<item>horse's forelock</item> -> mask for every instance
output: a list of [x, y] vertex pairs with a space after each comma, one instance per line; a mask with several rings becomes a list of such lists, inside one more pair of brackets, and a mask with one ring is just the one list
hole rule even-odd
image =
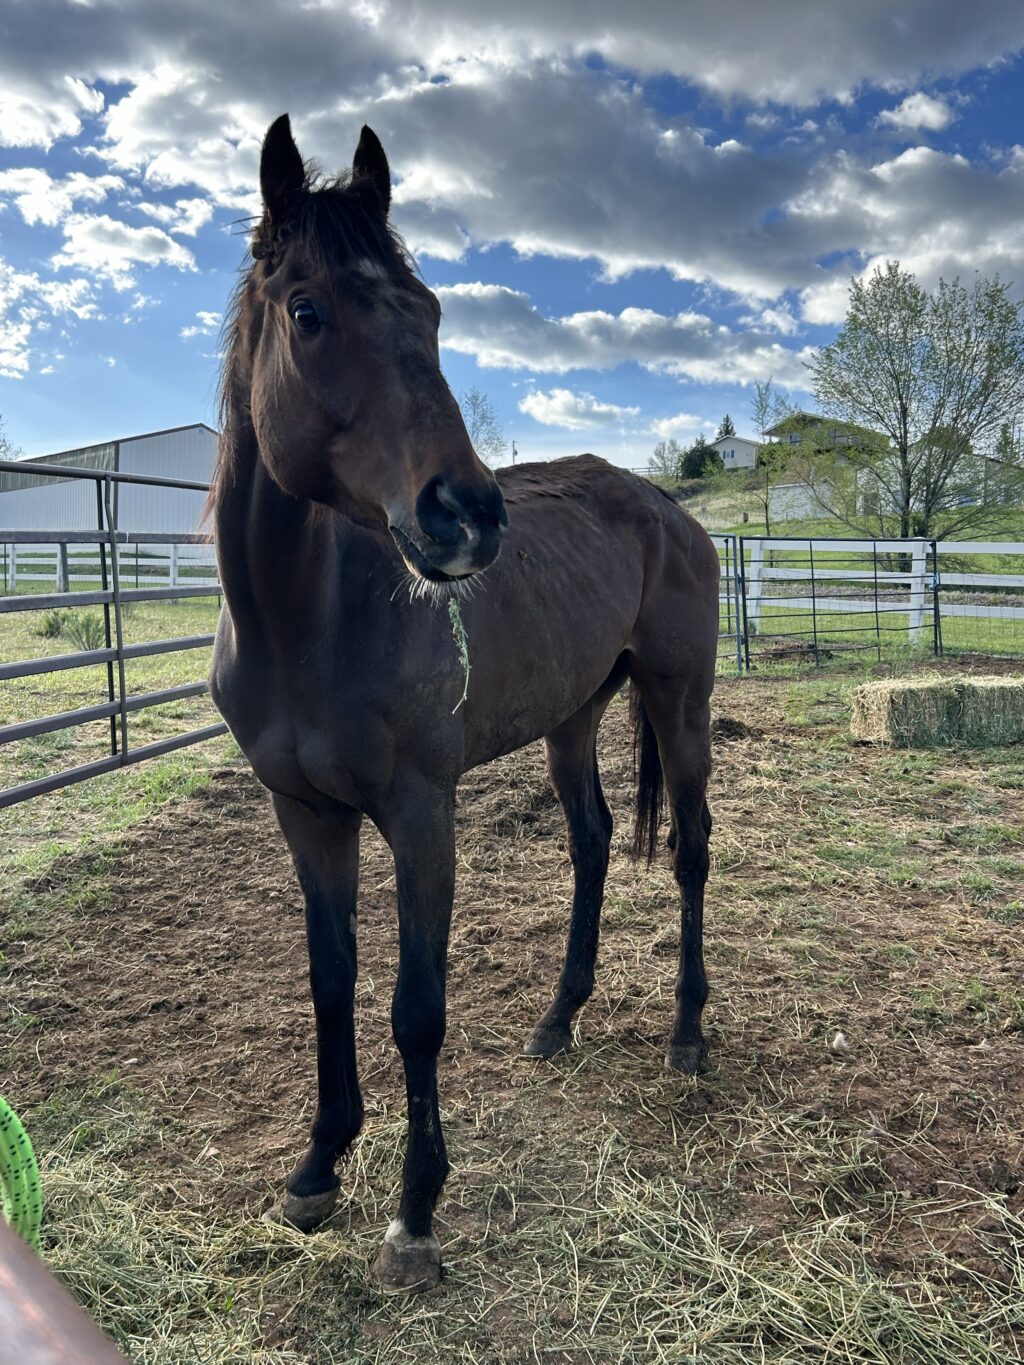
[[414, 268], [403, 242], [386, 221], [372, 188], [364, 179], [353, 180], [350, 172], [328, 180], [311, 173], [303, 189], [294, 196], [285, 222], [273, 223], [266, 212], [254, 230], [251, 250], [255, 260], [266, 260], [271, 269], [289, 244], [297, 243], [317, 266], [339, 267], [355, 259], [370, 260], [386, 268], [409, 272]]

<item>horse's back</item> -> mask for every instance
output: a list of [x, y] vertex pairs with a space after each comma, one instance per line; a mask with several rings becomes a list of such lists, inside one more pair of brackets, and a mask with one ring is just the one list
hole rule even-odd
[[[498, 471], [497, 475], [513, 527], [517, 522], [526, 529], [556, 527], [569, 534], [595, 530], [604, 548], [613, 553], [620, 543], [632, 541], [642, 555], [648, 575], [669, 573], [670, 587], [718, 607], [719, 555], [705, 529], [661, 488], [590, 453], [553, 461], [514, 466]], [[581, 540], [577, 547], [584, 553], [588, 545]]]

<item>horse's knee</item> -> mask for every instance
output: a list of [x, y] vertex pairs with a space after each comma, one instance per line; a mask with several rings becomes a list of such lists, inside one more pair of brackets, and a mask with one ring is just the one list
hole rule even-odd
[[446, 1018], [444, 991], [440, 984], [424, 973], [424, 977], [409, 985], [401, 976], [392, 1001], [392, 1031], [395, 1043], [404, 1059], [435, 1057], [439, 1051], [445, 1038]]

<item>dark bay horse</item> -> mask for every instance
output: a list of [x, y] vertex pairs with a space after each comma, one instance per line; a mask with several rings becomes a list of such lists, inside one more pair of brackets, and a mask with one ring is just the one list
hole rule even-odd
[[[273, 801], [304, 895], [318, 1050], [318, 1101], [309, 1146], [288, 1180], [281, 1216], [309, 1230], [329, 1216], [339, 1188], [335, 1168], [363, 1123], [353, 1021], [359, 831], [364, 813], [379, 828], [395, 857], [400, 956], [391, 1020], [407, 1083], [408, 1141], [400, 1206], [373, 1271], [384, 1289], [409, 1292], [438, 1283], [441, 1259], [431, 1220], [448, 1168], [439, 1114], [436, 1069], [445, 1030], [446, 955], [455, 879], [455, 785], [466, 770], [544, 736], [552, 784], [565, 810], [575, 887], [565, 962], [552, 1002], [525, 1048], [529, 1056], [549, 1057], [570, 1047], [573, 1016], [591, 994], [612, 823], [598, 777], [595, 742], [598, 724], [615, 691], [632, 680], [638, 756], [636, 852], [653, 855], [664, 792], [682, 908], [680, 961], [668, 1066], [694, 1073], [706, 1055], [700, 1020], [707, 993], [702, 946], [703, 896], [708, 867], [709, 699], [713, 683], [718, 614], [718, 557], [704, 531], [656, 488], [589, 455], [492, 473], [478, 460], [438, 363], [439, 308], [389, 227], [390, 171], [378, 139], [364, 127], [350, 175], [319, 182], [305, 168], [284, 115], [267, 132], [260, 169], [264, 208], [231, 317], [223, 386], [224, 428], [212, 500], [225, 601], [212, 666], [212, 695]], [[458, 592], [472, 666], [464, 705], [464, 667], [445, 603]]]

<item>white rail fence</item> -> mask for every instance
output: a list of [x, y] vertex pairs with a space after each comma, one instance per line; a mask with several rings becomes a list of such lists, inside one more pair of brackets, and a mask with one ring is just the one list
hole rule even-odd
[[[0, 560], [5, 593], [40, 591], [29, 585], [46, 584], [59, 593], [98, 584], [102, 578], [102, 567], [98, 549], [94, 546], [55, 541], [51, 544], [0, 544]], [[219, 587], [213, 545], [171, 544], [118, 546], [118, 566], [126, 586], [146, 585], [208, 587], [216, 591]]]
[[941, 652], [950, 649], [1024, 656], [1024, 542], [842, 539], [716, 535], [722, 566], [720, 645], [724, 656], [743, 653], [748, 664], [752, 652], [802, 640], [814, 649], [881, 647], [883, 640]]

